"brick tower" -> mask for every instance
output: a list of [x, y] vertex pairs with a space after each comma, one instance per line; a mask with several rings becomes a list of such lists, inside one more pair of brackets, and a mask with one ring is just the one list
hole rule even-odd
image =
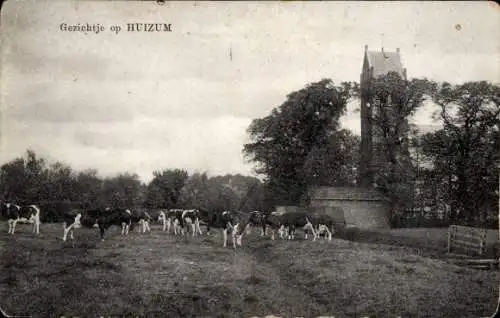
[[364, 57], [363, 61], [362, 72], [360, 78], [361, 102], [360, 108], [361, 124], [360, 170], [360, 178], [359, 182], [361, 187], [371, 187], [373, 184], [373, 175], [376, 168], [376, 164], [373, 159], [373, 151], [377, 143], [377, 137], [371, 120], [373, 113], [371, 106], [371, 100], [370, 91], [372, 79], [388, 74], [390, 72], [398, 72], [402, 78], [407, 79], [406, 70], [403, 66], [401, 60], [399, 47], [395, 52], [387, 52], [382, 48], [380, 52], [376, 51], [368, 51], [368, 46], [365, 45]]

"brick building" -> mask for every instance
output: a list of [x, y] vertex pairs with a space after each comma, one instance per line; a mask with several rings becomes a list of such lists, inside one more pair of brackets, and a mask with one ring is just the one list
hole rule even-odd
[[309, 210], [312, 212], [321, 212], [326, 213], [333, 217], [337, 223], [345, 223], [346, 227], [369, 228], [390, 228], [390, 205], [388, 199], [384, 197], [374, 189], [364, 188], [334, 187], [318, 187], [309, 192], [310, 203]]
[[365, 187], [371, 187], [373, 184], [373, 178], [374, 172], [382, 162], [377, 162], [376, 152], [379, 150], [380, 138], [377, 133], [377, 129], [372, 123], [371, 119], [375, 110], [371, 106], [371, 98], [370, 93], [372, 80], [376, 78], [387, 74], [391, 72], [397, 72], [402, 78], [407, 79], [406, 69], [402, 65], [400, 50], [396, 48], [396, 52], [387, 52], [382, 48], [380, 52], [376, 51], [368, 51], [368, 46], [365, 45], [365, 49], [363, 61], [362, 72], [360, 76], [361, 104], [360, 106], [361, 126], [360, 172], [360, 186]]

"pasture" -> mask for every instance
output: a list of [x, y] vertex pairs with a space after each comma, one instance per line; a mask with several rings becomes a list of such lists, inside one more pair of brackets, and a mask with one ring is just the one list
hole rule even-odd
[[[69, 242], [61, 242], [62, 224], [42, 224], [40, 238], [34, 238], [28, 225], [19, 225], [14, 236], [7, 234], [7, 224], [2, 221], [0, 235], [0, 305], [7, 313], [37, 317], [83, 316], [198, 317], [252, 317], [272, 314], [285, 317], [315, 317], [323, 315], [342, 317], [368, 316], [373, 317], [477, 317], [493, 315], [498, 302], [500, 273], [456, 266], [439, 259], [427, 257], [412, 247], [351, 241], [334, 238], [332, 242], [324, 241], [315, 242], [302, 240], [300, 232], [296, 241], [272, 240], [260, 237], [257, 230], [243, 237], [243, 249], [223, 248], [220, 231], [215, 231], [208, 237], [178, 237], [161, 232], [158, 225], [152, 225], [153, 233], [138, 233], [137, 229], [126, 237], [119, 236], [119, 228], [110, 228], [103, 243], [98, 240], [98, 229], [79, 229], [75, 234], [75, 247]], [[397, 230], [394, 233], [413, 232]]]

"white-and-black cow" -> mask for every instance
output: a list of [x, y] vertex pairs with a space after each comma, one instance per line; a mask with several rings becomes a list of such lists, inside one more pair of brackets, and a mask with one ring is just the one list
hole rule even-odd
[[181, 216], [182, 222], [181, 224], [191, 228], [192, 236], [195, 236], [197, 232], [200, 236], [202, 233], [200, 226], [200, 211], [197, 209], [191, 209], [189, 210], [183, 210]]
[[184, 221], [182, 217], [183, 211], [185, 210], [179, 209], [170, 209], [165, 212], [167, 233], [170, 234], [170, 229], [173, 225], [173, 230], [175, 235], [179, 234], [184, 235]]
[[313, 240], [317, 239], [314, 227], [310, 220], [310, 216], [308, 213], [299, 211], [300, 212], [288, 212], [284, 213], [281, 217], [281, 223], [284, 228], [288, 229], [288, 239], [294, 239], [294, 236], [296, 228], [301, 228], [304, 230], [306, 240], [308, 235], [306, 231], [311, 231], [313, 236]]
[[284, 213], [279, 213], [275, 211], [268, 214], [264, 215], [264, 220], [263, 220], [265, 228], [269, 227], [271, 231], [271, 239], [274, 240], [275, 238], [275, 233], [278, 232], [281, 238], [284, 239], [286, 235], [286, 232], [284, 227], [282, 223], [282, 214]]
[[316, 213], [314, 214], [309, 215], [311, 223], [312, 223], [315, 230], [315, 239], [321, 237], [319, 236], [323, 233], [327, 235], [329, 240], [331, 241], [332, 239], [332, 235], [335, 234], [335, 227], [336, 223], [334, 219], [330, 216], [328, 214], [320, 213]]
[[242, 246], [242, 238], [244, 234], [249, 223], [250, 216], [249, 213], [230, 211], [225, 211], [223, 212], [211, 212], [203, 219], [206, 223], [207, 227], [207, 233], [209, 233], [211, 228], [218, 228], [222, 229], [223, 239], [223, 247], [227, 247], [228, 234], [230, 230], [234, 249], [237, 245]]
[[28, 222], [33, 224], [32, 233], [39, 234], [40, 228], [40, 208], [35, 205], [21, 206], [11, 203], [2, 203], [1, 210], [2, 208], [1, 214], [2, 218], [8, 221], [8, 234], [14, 234], [15, 232], [16, 224], [25, 220]]
[[162, 231], [166, 231], [167, 225], [167, 211], [161, 209], [158, 215], [157, 222], [159, 222], [162, 226]]
[[98, 224], [100, 229], [101, 239], [104, 242], [104, 234], [105, 230], [112, 226], [118, 226], [122, 228], [121, 235], [128, 235], [130, 228], [132, 224], [132, 213], [129, 209], [117, 208], [112, 209], [106, 209], [101, 215], [98, 219]]
[[257, 227], [261, 228], [261, 236], [265, 236], [266, 227], [265, 220], [266, 216], [263, 212], [257, 211], [253, 211], [249, 213], [249, 224], [247, 227], [247, 235], [251, 234], [251, 227]]
[[83, 226], [87, 228], [93, 228], [98, 222], [99, 217], [102, 215], [103, 211], [98, 209], [88, 210], [79, 210], [75, 209], [64, 213], [63, 216], [63, 226], [64, 228], [63, 241], [66, 241], [69, 233], [72, 242], [74, 239], [74, 233], [75, 229], [81, 228]]
[[135, 222], [136, 224], [137, 222], [140, 226], [140, 232], [142, 233], [151, 232], [151, 229], [150, 224], [152, 219], [150, 215], [147, 211], [143, 210], [134, 210], [130, 212], [132, 216], [131, 222], [132, 222], [130, 230], [133, 230]]

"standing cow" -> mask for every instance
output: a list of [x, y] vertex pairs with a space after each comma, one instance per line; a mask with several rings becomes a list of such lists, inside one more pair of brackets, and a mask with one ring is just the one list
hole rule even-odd
[[247, 227], [247, 235], [251, 234], [251, 227], [260, 227], [261, 229], [261, 236], [265, 236], [266, 227], [265, 220], [266, 216], [263, 212], [257, 211], [253, 211], [249, 213], [249, 224]]
[[80, 228], [82, 225], [88, 228], [93, 228], [96, 223], [99, 228], [101, 241], [104, 241], [104, 236], [105, 230], [112, 226], [120, 226], [122, 229], [121, 235], [128, 235], [128, 234], [132, 219], [132, 214], [130, 210], [126, 209], [122, 209], [114, 208], [116, 209], [107, 208], [105, 209], [81, 210], [74, 210], [64, 214], [64, 230], [63, 241], [66, 241], [68, 233], [73, 240], [73, 233], [75, 228]]
[[228, 235], [231, 230], [231, 235], [234, 249], [237, 245], [242, 246], [242, 238], [245, 231], [249, 223], [250, 216], [248, 213], [232, 211], [215, 212], [213, 211], [204, 211], [201, 213], [202, 219], [206, 224], [207, 228], [207, 235], [209, 235], [211, 228], [218, 228], [222, 230], [223, 238], [223, 247], [227, 247]]
[[132, 212], [128, 209], [118, 208], [110, 209], [108, 208], [102, 213], [98, 219], [98, 223], [100, 231], [101, 239], [104, 242], [104, 234], [105, 230], [112, 226], [118, 226], [122, 228], [121, 235], [128, 235], [130, 229], [132, 224]]
[[200, 226], [200, 216], [201, 218], [200, 211], [197, 209], [193, 209], [189, 210], [183, 210], [182, 213], [181, 217], [182, 221], [182, 225], [187, 225], [185, 226], [191, 227], [192, 236], [195, 236], [197, 232], [198, 234], [202, 236], [202, 232]]
[[166, 211], [162, 210], [161, 210], [158, 215], [157, 221], [162, 225], [162, 231], [166, 231], [167, 224], [167, 220]]
[[139, 224], [140, 228], [139, 231], [142, 233], [151, 232], [151, 229], [150, 224], [152, 219], [150, 215], [147, 211], [140, 209], [136, 209], [138, 210], [129, 210], [131, 215], [131, 221], [130, 230], [134, 230], [135, 224]]
[[302, 228], [305, 233], [305, 237], [307, 240], [307, 231], [311, 231], [315, 241], [316, 235], [315, 230], [311, 222], [309, 213], [298, 211], [300, 212], [288, 212], [284, 213], [281, 217], [281, 222], [283, 227], [288, 229], [288, 239], [294, 239], [294, 236], [296, 228]]
[[39, 235], [40, 221], [40, 208], [35, 205], [21, 206], [11, 203], [2, 203], [0, 208], [1, 210], [0, 214], [3, 219], [7, 220], [9, 228], [8, 229], [8, 234], [14, 234], [15, 232], [16, 224], [24, 219], [33, 224], [32, 233]]
[[237, 245], [242, 246], [242, 239], [245, 232], [250, 222], [250, 214], [239, 211], [224, 211], [221, 215], [222, 226], [223, 230], [223, 247], [227, 247], [227, 239], [229, 230], [231, 230], [231, 234], [233, 246], [235, 249]]
[[68, 234], [69, 234], [72, 241], [74, 241], [74, 233], [75, 229], [81, 228], [83, 226], [87, 228], [94, 228], [98, 221], [98, 220], [102, 213], [102, 211], [98, 209], [88, 210], [78, 210], [76, 209], [63, 213], [63, 225], [64, 231], [62, 240], [66, 242]]
[[180, 209], [169, 209], [167, 215], [167, 220], [168, 234], [170, 231], [170, 227], [173, 226], [173, 229], [174, 235], [183, 235], [185, 234], [185, 230], [184, 228], [185, 222], [183, 218], [183, 214], [184, 210]]
[[315, 235], [314, 239], [319, 238], [320, 234], [325, 233], [328, 235], [328, 238], [330, 242], [332, 240], [332, 236], [335, 232], [334, 228], [336, 223], [334, 219], [330, 216], [328, 214], [320, 213], [316, 213], [314, 214], [309, 215], [309, 219], [313, 225], [313, 226], [315, 230]]
[[281, 238], [284, 239], [286, 234], [285, 229], [282, 223], [282, 213], [279, 213], [275, 211], [268, 214], [264, 215], [263, 219], [264, 227], [264, 232], [267, 227], [269, 227], [271, 231], [271, 239], [275, 241], [275, 233], [278, 232]]

